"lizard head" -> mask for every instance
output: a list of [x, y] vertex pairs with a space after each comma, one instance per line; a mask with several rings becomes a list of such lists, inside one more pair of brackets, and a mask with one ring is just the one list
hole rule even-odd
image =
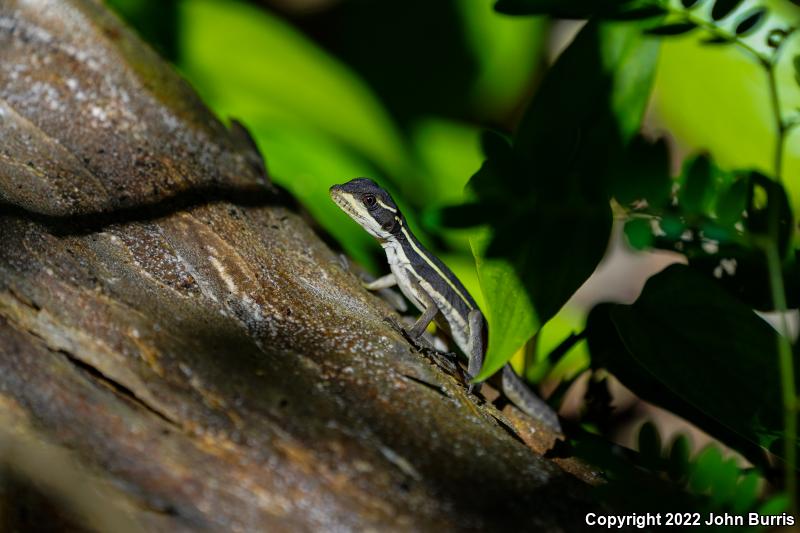
[[338, 206], [369, 233], [380, 240], [388, 240], [398, 233], [402, 226], [402, 215], [390, 195], [375, 182], [367, 178], [357, 178], [343, 184], [332, 186], [329, 191], [332, 199]]

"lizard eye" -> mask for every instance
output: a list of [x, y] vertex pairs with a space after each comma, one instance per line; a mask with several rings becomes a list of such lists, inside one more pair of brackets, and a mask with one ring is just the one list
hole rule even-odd
[[362, 201], [366, 207], [373, 207], [376, 205], [377, 201], [375, 196], [371, 194], [366, 194], [362, 196]]

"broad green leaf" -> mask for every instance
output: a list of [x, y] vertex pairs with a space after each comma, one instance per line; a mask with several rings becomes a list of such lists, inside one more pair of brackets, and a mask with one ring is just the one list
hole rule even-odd
[[533, 81], [544, 65], [549, 26], [545, 18], [501, 16], [493, 12], [491, 0], [457, 2], [463, 21], [466, 36], [476, 62], [476, 72], [472, 87], [468, 88], [473, 113], [490, 123], [504, 119], [514, 113], [527, 96]]
[[633, 305], [602, 305], [594, 309], [589, 319], [588, 338], [594, 364], [608, 369], [639, 396], [690, 420], [706, 431], [734, 447], [753, 460], [760, 461], [757, 446], [770, 447], [782, 434], [782, 406], [780, 396], [780, 377], [776, 352], [777, 334], [770, 325], [712, 281], [684, 265], [672, 265], [649, 280], [639, 298]]
[[[346, 67], [287, 24], [266, 11], [241, 1], [223, 0], [183, 0], [179, 5], [179, 66], [207, 102], [221, 115], [237, 117], [247, 123], [268, 124], [272, 121], [290, 122], [314, 128], [359, 152], [385, 171], [399, 172], [404, 170], [407, 160], [403, 144], [389, 117], [367, 86]], [[266, 153], [268, 163], [272, 154]]]
[[531, 336], [539, 326], [534, 308], [527, 294], [526, 290], [513, 265], [507, 260], [500, 258], [485, 258], [485, 249], [492, 236], [487, 228], [476, 232], [471, 240], [476, 261], [478, 276], [484, 300], [483, 310], [489, 324], [489, 341], [488, 354], [503, 354], [499, 359], [500, 363], [493, 361], [490, 367], [485, 361], [484, 367], [476, 380], [480, 381], [489, 377], [506, 363], [511, 357]]
[[[414, 152], [420, 168], [425, 176], [406, 187], [403, 183], [398, 184], [408, 199], [417, 199], [427, 207], [431, 207], [461, 203], [464, 199], [464, 189], [469, 179], [481, 166], [482, 158], [480, 147], [480, 130], [472, 125], [443, 119], [429, 118], [415, 123], [411, 129], [411, 136]], [[413, 185], [414, 190], [405, 191]]]
[[679, 203], [687, 213], [696, 214], [701, 214], [707, 211], [714, 192], [713, 189], [712, 168], [710, 160], [705, 156], [700, 155], [687, 163], [684, 173], [684, 178], [681, 190], [679, 194]]
[[[635, 25], [588, 23], [546, 75], [509, 147], [497, 136], [485, 138], [484, 146], [489, 158], [469, 183], [480, 204], [480, 216], [491, 226], [491, 243], [473, 248], [477, 250], [479, 275], [488, 305], [491, 331], [488, 352], [480, 378], [485, 378], [500, 368], [539, 328], [557, 312], [594, 270], [607, 246], [612, 222], [607, 187], [610, 164], [637, 132], [648, 98], [657, 52], [658, 42], [643, 37]], [[499, 291], [495, 285], [484, 285], [484, 281], [502, 278], [513, 284], [514, 292]], [[501, 309], [521, 310], [521, 319], [509, 312], [497, 312]], [[497, 273], [495, 260], [500, 260], [502, 276]], [[487, 266], [491, 269], [485, 277], [481, 270]]]

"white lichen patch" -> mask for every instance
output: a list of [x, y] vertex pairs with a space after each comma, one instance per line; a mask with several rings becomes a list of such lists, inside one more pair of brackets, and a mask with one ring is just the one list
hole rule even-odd
[[[208, 259], [215, 269], [220, 278], [224, 283], [228, 291], [232, 294], [238, 294], [239, 290], [232, 277], [225, 268], [221, 261], [214, 255], [209, 255]], [[217, 253], [215, 249], [209, 246], [209, 250], [212, 254]]]

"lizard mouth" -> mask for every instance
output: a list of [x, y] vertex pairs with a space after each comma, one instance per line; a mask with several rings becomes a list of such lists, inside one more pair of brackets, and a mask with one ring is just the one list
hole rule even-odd
[[330, 197], [342, 210], [355, 220], [360, 222], [363, 217], [363, 215], [357, 211], [353, 204], [354, 199], [352, 195], [344, 191], [340, 185], [334, 185], [329, 190]]

